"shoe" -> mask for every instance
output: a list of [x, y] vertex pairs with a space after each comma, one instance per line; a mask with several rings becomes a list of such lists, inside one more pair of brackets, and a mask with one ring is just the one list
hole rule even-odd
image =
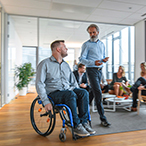
[[90, 124], [84, 123], [83, 126], [86, 130], [87, 131], [91, 134], [95, 134], [96, 132], [96, 131], [92, 129], [89, 125]]
[[83, 127], [81, 123], [74, 129], [74, 134], [75, 134], [79, 136], [85, 136], [85, 137], [90, 135], [90, 133]]
[[137, 108], [131, 107], [131, 111], [135, 111], [133, 112], [137, 111]]
[[105, 127], [109, 127], [111, 124], [106, 121], [101, 121], [101, 125]]

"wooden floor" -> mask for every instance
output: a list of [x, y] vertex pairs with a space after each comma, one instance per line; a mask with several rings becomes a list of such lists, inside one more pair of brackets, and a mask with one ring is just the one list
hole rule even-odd
[[[77, 145], [92, 146], [98, 145], [99, 146], [146, 146], [146, 130], [136, 131], [132, 132], [128, 132], [116, 134], [112, 134], [97, 136], [93, 136], [76, 140], [76, 141], [72, 140], [72, 136], [69, 130], [68, 129], [67, 134], [66, 133], [67, 138], [65, 142], [61, 142], [58, 137], [61, 127], [61, 122], [60, 118], [57, 118], [57, 120], [55, 128], [52, 134], [46, 137], [43, 137], [37, 134], [33, 129], [30, 122], [30, 107], [31, 103], [36, 96], [36, 94], [30, 94], [30, 93], [26, 95], [28, 96], [18, 96], [18, 98], [12, 101], [11, 102], [0, 109], [0, 146], [10, 145], [11, 146], [64, 146], [73, 146]], [[129, 122], [131, 121], [126, 121]]]

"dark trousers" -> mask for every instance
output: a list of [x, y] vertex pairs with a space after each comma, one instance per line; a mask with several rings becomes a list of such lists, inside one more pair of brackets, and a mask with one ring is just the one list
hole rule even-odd
[[[137, 80], [134, 84], [130, 89], [133, 93], [132, 97], [133, 95], [133, 102], [132, 107], [135, 107], [133, 108], [137, 107], [138, 91], [138, 87], [142, 84], [142, 85], [146, 85], [146, 81], [145, 78], [141, 77], [137, 79]], [[144, 89], [142, 92], [142, 95], [146, 95], [146, 91]]]
[[85, 89], [89, 92], [89, 103], [91, 106], [92, 99], [93, 101], [94, 96], [93, 92], [90, 86], [85, 87], [87, 88], [82, 88]]
[[[59, 103], [66, 104], [71, 109], [73, 118], [74, 125], [75, 129], [78, 125], [78, 124], [82, 123], [83, 124], [87, 122], [88, 116], [88, 110], [89, 100], [89, 96], [88, 92], [84, 89], [79, 88], [75, 88], [72, 92], [72, 90], [64, 90], [60, 91], [58, 90], [51, 93], [48, 95], [51, 97], [55, 104], [61, 104]], [[77, 105], [78, 106], [79, 116], [77, 113]]]
[[105, 91], [102, 93], [107, 93], [109, 89], [109, 85], [105, 85], [102, 90], [103, 91]]
[[100, 85], [101, 80], [102, 72], [101, 70], [97, 70], [96, 68], [86, 68], [87, 75], [89, 79], [90, 84], [93, 92], [97, 108], [98, 112], [100, 116], [100, 120], [102, 121], [106, 121], [106, 117], [104, 115], [104, 110], [102, 102], [102, 93]]

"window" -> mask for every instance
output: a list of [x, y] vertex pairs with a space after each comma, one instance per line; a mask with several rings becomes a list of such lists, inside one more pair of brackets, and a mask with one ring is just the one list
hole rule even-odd
[[118, 68], [120, 65], [124, 66], [126, 75], [126, 78], [129, 80], [131, 84], [134, 83], [134, 27], [130, 26], [132, 27], [126, 27], [120, 31], [107, 37], [106, 38], [106, 42], [104, 39], [103, 41], [106, 47], [107, 56], [110, 57], [108, 62], [106, 66], [107, 71], [106, 69], [107, 74], [106, 75], [107, 79], [112, 79], [112, 77], [113, 73], [118, 71]]

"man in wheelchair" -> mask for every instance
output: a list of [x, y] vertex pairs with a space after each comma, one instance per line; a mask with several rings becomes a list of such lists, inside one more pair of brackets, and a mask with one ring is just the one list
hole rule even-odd
[[[55, 104], [61, 104], [59, 103], [65, 104], [70, 107], [72, 113], [74, 125], [74, 133], [80, 136], [88, 136], [95, 133], [95, 130], [94, 130], [89, 126], [87, 122], [88, 116], [88, 112], [89, 96], [88, 92], [84, 89], [79, 88], [73, 73], [70, 68], [67, 62], [66, 62], [62, 59], [67, 56], [67, 49], [64, 43], [64, 40], [59, 40], [55, 41], [51, 44], [52, 56], [48, 58], [47, 58], [40, 62], [37, 68], [36, 83], [36, 90], [40, 97], [43, 102], [46, 111], [52, 110], [52, 106], [47, 96], [48, 95], [51, 97]], [[78, 107], [79, 115], [77, 113], [77, 108], [75, 107]]]

